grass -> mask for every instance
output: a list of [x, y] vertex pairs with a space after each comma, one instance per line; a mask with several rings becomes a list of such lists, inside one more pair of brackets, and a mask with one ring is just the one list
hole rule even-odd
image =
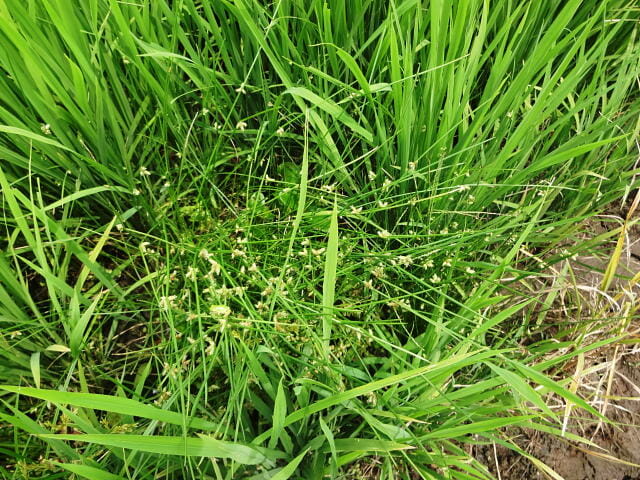
[[[541, 297], [520, 287], [590, 245], [577, 242], [583, 222], [637, 189], [636, 140], [640, 131], [638, 9], [631, 0], [458, 1], [229, 1], [1, 0], [0, 5], [0, 175], [3, 235], [0, 239], [1, 471], [4, 478], [150, 479], [155, 478], [400, 478], [451, 479], [491, 478], [490, 471], [471, 456], [469, 446], [491, 442], [519, 450], [503, 431], [514, 424], [589, 442], [563, 431], [563, 412], [600, 414], [555, 374], [566, 361], [602, 344], [581, 345], [580, 328], [531, 344], [555, 296]], [[632, 307], [620, 324], [636, 315]]]

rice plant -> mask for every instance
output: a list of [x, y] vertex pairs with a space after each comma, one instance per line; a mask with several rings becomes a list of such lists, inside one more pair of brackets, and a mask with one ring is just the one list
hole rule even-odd
[[535, 429], [590, 446], [589, 440], [562, 431], [564, 405], [573, 405], [573, 415], [601, 415], [556, 374], [564, 362], [615, 337], [587, 347], [578, 333], [530, 342], [544, 317], [545, 298], [519, 287], [589, 245], [574, 241], [584, 222], [637, 189], [637, 139], [640, 132], [640, 44], [637, 39], [640, 10], [633, 0], [502, 1], [334, 0], [153, 0], [0, 0], [0, 183], [2, 212], [0, 246], [0, 442], [0, 471], [5, 478], [174, 479], [190, 478], [315, 479], [328, 478], [489, 479], [492, 472], [473, 457], [473, 446], [495, 443], [518, 451], [550, 476], [551, 469], [517, 447], [506, 432], [513, 426]]

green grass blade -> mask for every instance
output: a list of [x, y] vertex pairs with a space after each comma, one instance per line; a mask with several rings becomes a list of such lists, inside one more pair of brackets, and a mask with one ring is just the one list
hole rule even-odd
[[439, 439], [451, 439], [473, 434], [492, 431], [508, 426], [521, 424], [535, 418], [533, 415], [519, 416], [510, 416], [503, 418], [498, 418], [470, 423], [453, 427], [442, 428], [429, 433], [421, 437], [423, 441]]
[[40, 371], [40, 352], [34, 352], [30, 358], [30, 365], [32, 374], [34, 381], [35, 386], [40, 389], [41, 378]]
[[53, 146], [71, 152], [72, 150], [66, 147], [60, 143], [52, 139], [32, 132], [27, 130], [15, 127], [4, 125], [0, 125], [0, 132], [23, 137], [44, 144]]
[[373, 142], [373, 135], [361, 126], [338, 105], [334, 102], [330, 100], [322, 98], [304, 87], [294, 87], [287, 89], [286, 93], [302, 98], [308, 101], [314, 106], [330, 114], [334, 119], [343, 123], [355, 133], [357, 133], [369, 142]]
[[188, 437], [154, 436], [114, 434], [84, 434], [78, 435], [56, 434], [40, 434], [41, 438], [83, 442], [112, 447], [123, 448], [131, 450], [165, 455], [169, 455], [232, 459], [233, 461], [243, 464], [251, 465], [258, 464], [264, 461], [266, 457], [255, 449], [241, 444], [226, 442], [203, 436], [198, 438]]
[[380, 452], [389, 453], [395, 451], [416, 449], [414, 446], [392, 441], [362, 438], [344, 438], [342, 439], [335, 439], [335, 450], [342, 452]]
[[509, 371], [491, 363], [492, 362], [486, 362], [489, 367], [501, 377], [505, 380], [506, 384], [513, 388], [517, 392], [526, 400], [530, 402], [551, 418], [557, 421], [559, 421], [557, 416], [546, 404], [538, 393], [517, 374]]
[[308, 452], [308, 450], [301, 453], [290, 462], [286, 466], [279, 470], [276, 474], [271, 477], [271, 480], [289, 480], [296, 471], [299, 465], [302, 461], [305, 456]]
[[206, 430], [214, 430], [218, 428], [218, 424], [198, 418], [190, 418], [182, 414], [147, 405], [132, 399], [106, 395], [74, 392], [65, 392], [24, 387], [1, 385], [0, 389], [10, 392], [35, 398], [62, 405], [68, 404], [78, 407], [100, 410], [126, 415], [150, 419], [181, 426], [185, 425], [191, 428]]
[[271, 438], [267, 447], [274, 450], [280, 437], [284, 429], [284, 425], [287, 409], [285, 392], [282, 381], [279, 382], [274, 405], [272, 421], [272, 431]]
[[91, 480], [125, 480], [125, 477], [124, 477], [110, 473], [98, 468], [80, 464], [62, 463], [55, 462], [56, 465], [78, 476]]
[[325, 358], [328, 359], [330, 354], [330, 345], [333, 319], [337, 269], [339, 236], [338, 231], [337, 208], [337, 204], [335, 201], [331, 216], [328, 237], [324, 270], [322, 303], [323, 311], [323, 326], [322, 330], [323, 336], [323, 353]]

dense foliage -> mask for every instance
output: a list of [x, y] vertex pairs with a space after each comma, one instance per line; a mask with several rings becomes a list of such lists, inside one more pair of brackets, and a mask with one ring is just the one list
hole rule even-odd
[[582, 222], [634, 189], [639, 131], [640, 11], [633, 0], [502, 1], [256, 0], [0, 0], [0, 180], [1, 196], [0, 279], [0, 471], [5, 478], [61, 478], [71, 473], [91, 479], [285, 478], [492, 478], [487, 468], [473, 459], [473, 445], [493, 442], [518, 449], [501, 431], [512, 424], [560, 434], [566, 404], [599, 414], [561, 381], [551, 380], [554, 368], [585, 349], [571, 332], [554, 340], [538, 334], [551, 299], [520, 286], [588, 245], [572, 242]]

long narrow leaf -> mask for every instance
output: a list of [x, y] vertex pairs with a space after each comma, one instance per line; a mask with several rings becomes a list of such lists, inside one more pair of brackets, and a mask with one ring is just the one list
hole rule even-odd
[[161, 421], [166, 423], [204, 430], [213, 430], [218, 428], [217, 424], [206, 420], [187, 417], [179, 413], [161, 409], [156, 407], [144, 404], [135, 400], [108, 395], [61, 391], [2, 385], [0, 389], [10, 392], [35, 398], [62, 405], [68, 404], [78, 407], [100, 410]]

